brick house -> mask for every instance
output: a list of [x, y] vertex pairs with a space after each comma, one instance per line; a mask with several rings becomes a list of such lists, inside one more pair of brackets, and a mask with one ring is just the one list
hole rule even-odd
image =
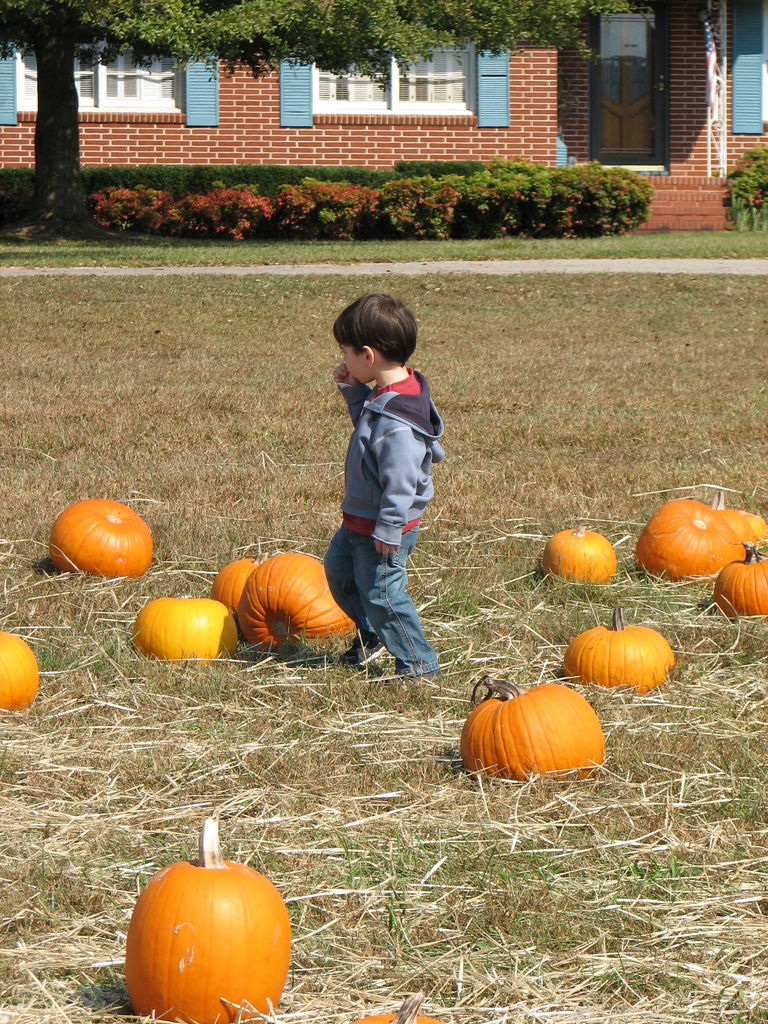
[[[76, 68], [81, 105], [81, 157], [84, 165], [167, 163], [391, 166], [396, 159], [482, 160], [521, 157], [551, 165], [591, 160], [632, 167], [652, 177], [656, 195], [650, 226], [658, 228], [724, 227], [724, 174], [746, 150], [768, 142], [768, 0], [658, 0], [637, 13], [592, 19], [588, 27], [592, 46], [602, 59], [591, 64], [573, 52], [536, 48], [497, 57], [470, 49], [433, 53], [432, 59], [403, 69], [393, 63], [389, 84], [354, 75], [329, 76], [310, 66], [284, 63], [277, 72], [255, 80], [246, 69], [231, 74], [199, 63], [179, 70], [172, 60], [157, 60], [149, 70], [135, 67], [127, 54], [109, 65]], [[0, 62], [0, 166], [32, 166], [36, 95], [34, 59], [20, 54]]]

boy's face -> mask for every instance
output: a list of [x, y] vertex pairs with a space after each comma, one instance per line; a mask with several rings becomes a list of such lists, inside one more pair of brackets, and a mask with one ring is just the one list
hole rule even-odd
[[361, 353], [349, 346], [340, 345], [342, 357], [351, 376], [361, 383], [371, 383], [376, 377], [376, 370], [374, 352], [366, 346]]

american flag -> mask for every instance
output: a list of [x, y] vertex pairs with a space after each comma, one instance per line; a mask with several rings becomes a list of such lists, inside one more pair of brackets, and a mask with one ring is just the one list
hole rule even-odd
[[717, 72], [717, 55], [714, 37], [708, 16], [704, 21], [706, 52], [706, 66], [707, 76], [706, 80], [707, 96], [707, 104], [712, 121], [719, 121], [719, 102]]

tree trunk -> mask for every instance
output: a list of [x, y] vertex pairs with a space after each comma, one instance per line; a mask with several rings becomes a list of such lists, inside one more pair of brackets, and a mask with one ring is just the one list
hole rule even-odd
[[44, 235], [74, 237], [104, 235], [103, 231], [87, 211], [80, 173], [79, 128], [78, 112], [79, 103], [74, 74], [75, 38], [53, 24], [50, 32], [41, 33], [36, 40], [34, 50], [37, 62], [38, 107], [35, 134], [35, 174], [32, 212], [16, 229], [26, 235]]

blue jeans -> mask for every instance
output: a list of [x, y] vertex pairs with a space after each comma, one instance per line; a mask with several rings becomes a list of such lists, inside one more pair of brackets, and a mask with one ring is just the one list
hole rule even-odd
[[342, 527], [334, 536], [325, 555], [324, 564], [330, 590], [336, 602], [354, 621], [364, 644], [369, 645], [380, 641], [395, 659], [395, 666], [397, 674], [417, 676], [437, 673], [439, 669], [437, 655], [424, 636], [418, 614], [406, 590], [407, 581], [406, 562], [416, 543], [418, 526], [403, 534], [401, 546], [394, 554], [385, 557], [376, 552], [373, 537], [356, 533]]

